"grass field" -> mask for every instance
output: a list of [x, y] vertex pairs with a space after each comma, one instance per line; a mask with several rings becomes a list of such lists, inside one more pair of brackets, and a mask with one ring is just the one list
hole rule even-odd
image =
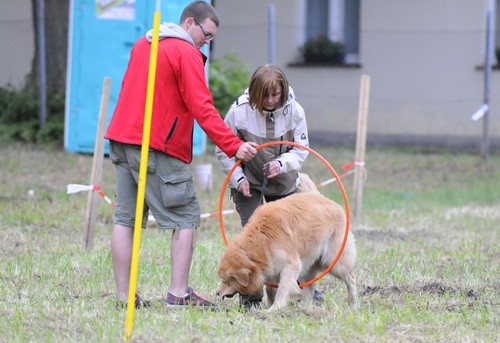
[[[135, 311], [132, 342], [472, 342], [500, 342], [500, 155], [491, 155], [487, 168], [483, 168], [478, 155], [457, 154], [394, 149], [368, 148], [366, 160], [367, 176], [364, 186], [361, 222], [350, 226], [355, 235], [358, 253], [357, 275], [361, 309], [354, 311], [346, 303], [346, 289], [342, 283], [328, 276], [314, 284], [326, 297], [321, 306], [292, 303], [285, 309], [272, 314], [262, 310], [243, 313], [238, 311], [236, 298], [222, 301], [214, 296], [219, 282], [216, 271], [225, 247], [217, 217], [203, 219], [193, 263], [190, 282], [197, 293], [219, 304], [218, 312], [204, 312], [195, 310], [173, 311], [160, 306], [170, 281], [169, 234], [156, 229], [153, 222], [142, 234], [137, 288], [144, 297], [153, 301], [154, 307]], [[116, 301], [109, 246], [113, 220], [113, 208], [102, 200], [99, 205], [99, 217], [92, 251], [84, 248], [85, 233], [83, 228], [87, 193], [66, 195], [66, 185], [72, 183], [88, 185], [93, 157], [30, 145], [2, 145], [0, 149], [0, 296], [0, 342], [118, 342], [124, 340], [126, 311], [114, 309]], [[210, 154], [196, 158], [193, 164], [212, 163], [214, 167], [213, 191], [199, 190], [202, 212], [217, 212], [220, 190], [225, 177], [220, 171], [215, 158]], [[354, 149], [333, 147], [317, 149], [340, 174], [342, 165], [353, 160]], [[304, 169], [317, 183], [333, 177], [320, 161], [310, 155]], [[105, 159], [102, 189], [112, 199], [114, 192], [114, 169], [109, 159]], [[224, 226], [229, 238], [239, 229], [237, 215], [231, 214], [224, 217]], [[344, 204], [336, 182], [320, 189], [326, 196]], [[342, 179], [352, 208], [352, 174]], [[225, 209], [231, 209], [231, 200], [225, 199]]]

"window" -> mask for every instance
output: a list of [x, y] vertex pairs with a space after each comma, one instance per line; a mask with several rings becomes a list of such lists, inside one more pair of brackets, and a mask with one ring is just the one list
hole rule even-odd
[[307, 6], [307, 19], [306, 39], [316, 38], [321, 35], [326, 35], [329, 30], [328, 25], [328, 13], [329, 1], [321, 0], [309, 0]]
[[360, 0], [307, 0], [306, 19], [306, 39], [316, 38], [322, 35], [326, 36], [333, 41], [343, 43], [346, 52], [345, 63], [352, 64], [359, 62], [359, 38], [360, 16]]

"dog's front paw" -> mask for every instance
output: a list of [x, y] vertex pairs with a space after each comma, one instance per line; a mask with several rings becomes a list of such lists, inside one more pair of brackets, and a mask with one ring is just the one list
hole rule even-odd
[[285, 307], [286, 305], [286, 303], [283, 303], [276, 301], [265, 311], [270, 312], [275, 312]]

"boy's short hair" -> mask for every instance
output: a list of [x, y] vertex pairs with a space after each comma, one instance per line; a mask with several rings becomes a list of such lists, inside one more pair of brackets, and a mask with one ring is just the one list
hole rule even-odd
[[207, 18], [211, 19], [218, 28], [220, 23], [220, 21], [216, 9], [209, 3], [205, 1], [194, 1], [185, 7], [181, 15], [180, 19], [180, 23], [183, 23], [187, 18], [192, 17], [197, 21], [201, 23]]

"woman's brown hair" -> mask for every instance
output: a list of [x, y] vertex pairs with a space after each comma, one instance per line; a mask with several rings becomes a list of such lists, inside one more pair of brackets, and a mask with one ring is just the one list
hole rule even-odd
[[289, 94], [289, 86], [288, 81], [283, 71], [279, 66], [272, 64], [267, 64], [257, 68], [250, 79], [249, 86], [249, 102], [252, 109], [256, 108], [259, 112], [263, 111], [265, 97], [273, 92], [277, 89], [281, 88], [281, 95], [278, 107], [282, 107], [287, 101]]

